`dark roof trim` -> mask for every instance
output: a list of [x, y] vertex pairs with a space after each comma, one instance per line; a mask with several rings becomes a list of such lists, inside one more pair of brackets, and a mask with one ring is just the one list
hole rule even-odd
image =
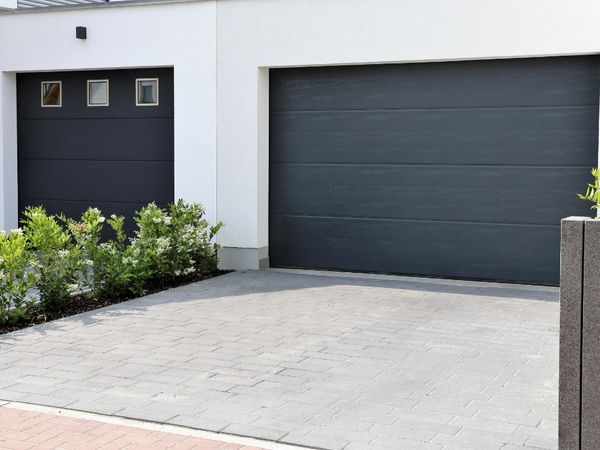
[[37, 8], [46, 7], [65, 6], [69, 6], [82, 5], [102, 2], [108, 0], [17, 0], [17, 8]]
[[[48, 0], [48, 3], [62, 3], [54, 6], [19, 7], [15, 9], [6, 9], [0, 8], [0, 15], [23, 14], [39, 13], [63, 11], [103, 8], [134, 6], [140, 6], [158, 4], [162, 4], [191, 3], [207, 1], [208, 0], [117, 0], [112, 0], [108, 2], [102, 0], [98, 1], [90, 0], [85, 3], [74, 0], [76, 3], [69, 2], [68, 0], [61, 1], [55, 0]], [[46, 3], [46, 0], [18, 0], [19, 2]]]

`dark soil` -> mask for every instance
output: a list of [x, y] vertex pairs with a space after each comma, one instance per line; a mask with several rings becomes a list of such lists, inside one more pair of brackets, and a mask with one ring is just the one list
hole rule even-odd
[[[28, 318], [15, 324], [0, 324], [0, 335], [3, 334], [74, 315], [88, 311], [123, 302], [136, 298], [136, 296], [132, 296], [115, 299], [103, 298], [99, 298], [95, 297], [90, 294], [83, 294], [71, 298], [65, 301], [52, 311], [42, 311], [39, 306], [35, 306], [32, 310]], [[219, 270], [208, 273], [196, 273], [188, 276], [170, 280], [164, 280], [152, 283], [147, 289], [146, 295], [151, 294], [172, 288], [200, 281], [232, 272]]]

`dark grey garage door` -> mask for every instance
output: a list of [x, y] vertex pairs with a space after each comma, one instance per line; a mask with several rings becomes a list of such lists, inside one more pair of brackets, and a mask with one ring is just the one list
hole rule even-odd
[[270, 158], [270, 254], [272, 266], [336, 269], [449, 277], [557, 284], [559, 274], [559, 221], [564, 216], [589, 214], [588, 207], [575, 197], [588, 179], [588, 170], [598, 162], [598, 60], [595, 56], [466, 62], [323, 68], [280, 69], [271, 71]]
[[[174, 199], [173, 69], [156, 69], [26, 74], [18, 74], [18, 186], [20, 210], [29, 205], [43, 205], [51, 212], [77, 216], [89, 206], [100, 207], [106, 214], [115, 213], [130, 216], [134, 210], [151, 201], [164, 204]], [[158, 79], [158, 106], [136, 106], [136, 83], [137, 79]], [[62, 107], [41, 107], [41, 85], [42, 81], [60, 81], [62, 85]], [[88, 106], [87, 80], [108, 80], [108, 106]]]

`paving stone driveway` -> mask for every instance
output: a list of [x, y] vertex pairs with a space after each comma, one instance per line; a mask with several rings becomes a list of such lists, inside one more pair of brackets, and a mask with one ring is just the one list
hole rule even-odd
[[168, 423], [330, 449], [512, 449], [557, 447], [558, 306], [556, 289], [436, 281], [324, 276], [277, 272], [239, 272], [0, 337], [0, 399], [25, 402]]

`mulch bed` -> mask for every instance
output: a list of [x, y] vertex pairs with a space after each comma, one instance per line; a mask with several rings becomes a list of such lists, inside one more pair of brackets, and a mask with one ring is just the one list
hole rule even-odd
[[[0, 335], [59, 319], [111, 305], [121, 303], [138, 297], [133, 296], [115, 299], [99, 298], [86, 294], [73, 297], [66, 301], [53, 311], [43, 311], [37, 306], [33, 308], [28, 319], [16, 324], [0, 324]], [[149, 286], [145, 295], [148, 295], [176, 287], [197, 282], [232, 272], [219, 270], [214, 272], [206, 273], [198, 273], [173, 280], [166, 281]]]

